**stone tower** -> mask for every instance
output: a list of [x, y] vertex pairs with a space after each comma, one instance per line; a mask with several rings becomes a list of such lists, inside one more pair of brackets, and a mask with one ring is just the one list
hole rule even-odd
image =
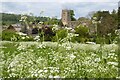
[[68, 25], [68, 21], [71, 21], [70, 14], [70, 10], [65, 10], [67, 9], [63, 10], [62, 11], [62, 22], [64, 26], [67, 26]]

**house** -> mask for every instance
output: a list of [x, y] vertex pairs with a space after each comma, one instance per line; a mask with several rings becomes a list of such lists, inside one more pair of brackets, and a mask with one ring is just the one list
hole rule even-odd
[[11, 25], [9, 25], [6, 30], [16, 31], [14, 27]]
[[18, 32], [22, 31], [21, 30], [22, 25], [18, 24], [11, 24], [13, 25], [6, 26], [2, 26], [2, 31], [7, 30]]
[[14, 24], [12, 24], [12, 25], [18, 33], [19, 31], [20, 33], [22, 26], [22, 25], [18, 23]]

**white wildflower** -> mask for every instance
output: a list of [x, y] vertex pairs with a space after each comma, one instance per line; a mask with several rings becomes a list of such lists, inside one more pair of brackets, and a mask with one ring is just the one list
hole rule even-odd
[[52, 28], [52, 31], [57, 31], [59, 28], [56, 26]]
[[74, 33], [76, 31], [73, 29], [70, 31]]
[[26, 38], [29, 38], [29, 36], [26, 36]]
[[38, 73], [44, 72], [43, 71], [43, 70], [39, 70]]
[[118, 62], [107, 62], [108, 65], [113, 65], [117, 66], [118, 64]]
[[43, 74], [39, 74], [39, 77], [43, 77]]
[[71, 27], [65, 27], [65, 29], [69, 30], [73, 30], [72, 29]]
[[40, 41], [40, 36], [36, 36], [34, 39], [34, 40], [39, 41]]
[[76, 56], [72, 54], [69, 55], [71, 59], [77, 58], [76, 57]]
[[54, 78], [54, 76], [50, 75], [49, 74], [49, 78]]
[[93, 17], [94, 20], [98, 19], [96, 18], [98, 17]]
[[25, 39], [25, 37], [22, 37], [22, 39]]
[[65, 48], [67, 49], [65, 50], [70, 50], [72, 48], [69, 46]]
[[97, 58], [93, 61], [97, 62], [100, 62], [100, 58]]
[[98, 22], [94, 20], [93, 21], [92, 19], [92, 23], [95, 24]]
[[39, 74], [35, 73], [34, 76], [37, 77], [38, 75]]
[[74, 36], [79, 36], [79, 34], [74, 34]]
[[94, 42], [86, 42], [86, 44], [97, 44]]
[[50, 73], [54, 73], [54, 71], [52, 70], [50, 70]]
[[22, 22], [22, 20], [18, 20], [21, 22]]
[[49, 70], [44, 70], [45, 73], [49, 72], [47, 71]]
[[43, 24], [43, 22], [39, 22], [39, 24]]
[[54, 76], [54, 78], [60, 78], [60, 76]]

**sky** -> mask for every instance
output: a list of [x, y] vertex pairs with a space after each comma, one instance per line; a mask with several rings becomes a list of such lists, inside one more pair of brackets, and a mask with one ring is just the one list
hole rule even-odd
[[3, 0], [0, 4], [2, 4], [2, 6], [0, 6], [0, 12], [8, 13], [21, 14], [27, 14], [32, 13], [36, 16], [42, 16], [53, 17], [57, 16], [57, 18], [61, 18], [61, 13], [62, 9], [70, 9], [74, 10], [75, 16], [77, 18], [81, 17], [85, 17], [87, 16], [89, 12], [101, 10], [101, 11], [105, 10], [109, 10], [110, 12], [114, 9], [118, 9], [118, 1], [120, 0], [106, 0], [102, 1], [104, 0], [99, 1], [95, 0], [75, 0], [73, 1], [75, 2], [71, 2], [74, 0], [39, 0], [40, 1], [36, 0], [18, 0], [20, 1], [14, 0], [9, 1], [7, 0]]

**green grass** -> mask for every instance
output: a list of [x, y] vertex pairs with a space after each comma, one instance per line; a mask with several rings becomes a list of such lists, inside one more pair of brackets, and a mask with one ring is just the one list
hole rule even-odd
[[17, 78], [25, 77], [29, 77], [33, 78], [37, 77], [44, 78], [86, 78], [84, 77], [93, 78], [114, 78], [118, 77], [118, 69], [117, 50], [118, 46], [114, 44], [110, 44], [108, 45], [106, 44], [102, 46], [100, 46], [100, 44], [91, 45], [93, 44], [88, 44], [68, 43], [63, 43], [58, 45], [57, 43], [49, 42], [45, 42], [41, 44], [42, 43], [36, 42], [1, 42], [2, 46], [1, 47], [0, 56], [1, 54], [0, 63], [0, 68], [1, 70], [0, 77], [6, 78], [11, 77], [19, 77]]

